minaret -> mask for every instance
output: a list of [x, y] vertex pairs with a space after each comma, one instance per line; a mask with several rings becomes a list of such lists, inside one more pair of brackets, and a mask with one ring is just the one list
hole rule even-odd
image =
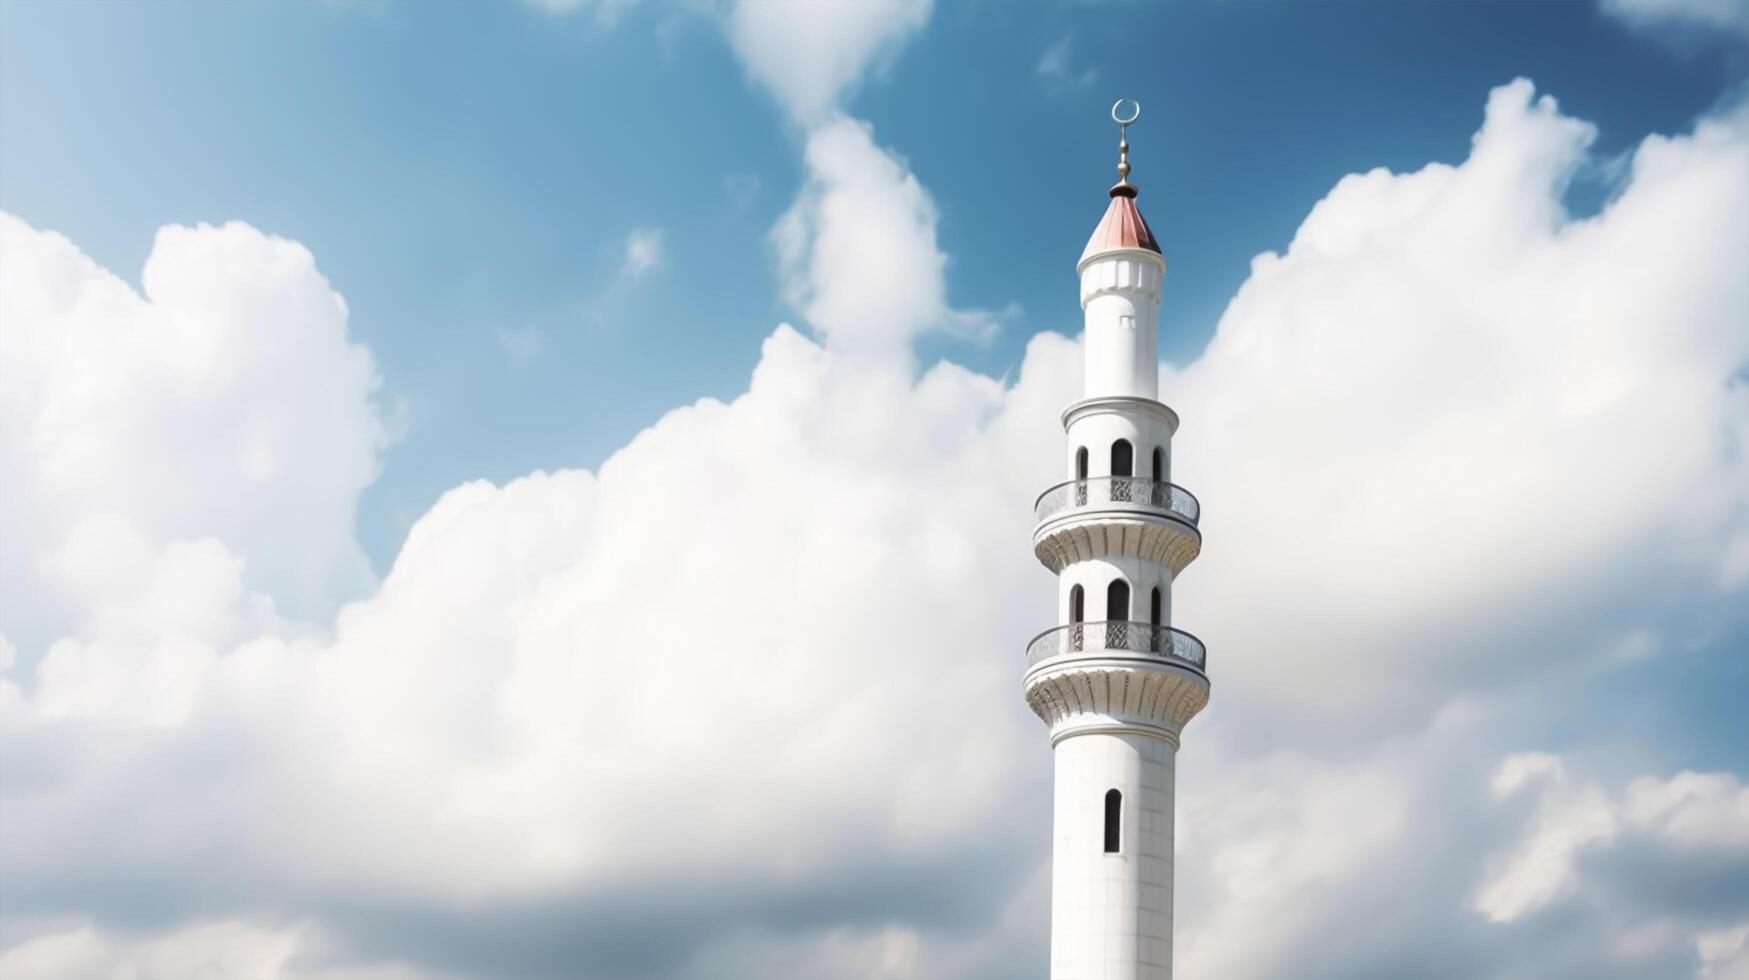
[[1083, 397], [1063, 411], [1067, 480], [1043, 492], [1035, 506], [1034, 553], [1059, 578], [1057, 626], [1040, 634], [1028, 646], [1024, 687], [1027, 704], [1048, 724], [1055, 760], [1051, 980], [1170, 980], [1172, 956], [1175, 759], [1184, 725], [1208, 703], [1205, 648], [1194, 636], [1170, 627], [1172, 580], [1200, 552], [1199, 505], [1190, 493], [1171, 483], [1171, 440], [1180, 420], [1158, 397], [1156, 321], [1166, 263], [1136, 204], [1137, 188], [1129, 182], [1127, 126], [1139, 116], [1139, 105], [1124, 119], [1113, 105], [1113, 119], [1120, 124], [1120, 181], [1077, 266], [1085, 321]]

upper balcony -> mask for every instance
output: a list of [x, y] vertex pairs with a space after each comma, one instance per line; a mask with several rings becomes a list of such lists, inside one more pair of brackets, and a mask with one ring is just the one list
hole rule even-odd
[[1205, 647], [1196, 637], [1177, 629], [1140, 622], [1081, 622], [1044, 631], [1032, 640], [1027, 647], [1027, 668], [1023, 682], [1029, 707], [1051, 727], [1052, 743], [1080, 733], [1157, 729], [1174, 743], [1186, 724], [1207, 704], [1209, 692]]
[[1200, 553], [1201, 536], [1197, 526], [1201, 507], [1193, 494], [1175, 484], [1135, 477], [1099, 477], [1066, 481], [1043, 492], [1034, 505], [1038, 523], [1034, 532], [1035, 555], [1054, 573], [1073, 561], [1117, 556], [1136, 557], [1165, 564], [1174, 576]]
[[1073, 509], [1115, 507], [1153, 510], [1166, 513], [1194, 527], [1200, 518], [1200, 504], [1192, 493], [1175, 484], [1136, 477], [1099, 477], [1066, 481], [1044, 491], [1035, 501], [1035, 519], [1041, 523]]
[[1108, 621], [1079, 623], [1052, 628], [1037, 635], [1027, 646], [1027, 665], [1029, 669], [1048, 659], [1070, 655], [1085, 657], [1145, 658], [1167, 660], [1206, 674], [1206, 649], [1202, 641], [1190, 633], [1168, 626], [1159, 626], [1144, 622]]

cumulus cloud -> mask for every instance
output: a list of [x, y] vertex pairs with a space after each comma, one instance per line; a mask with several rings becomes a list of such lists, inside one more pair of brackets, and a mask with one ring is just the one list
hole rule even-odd
[[1617, 834], [1618, 816], [1599, 786], [1570, 786], [1560, 759], [1546, 754], [1523, 754], [1504, 760], [1492, 783], [1496, 797], [1507, 797], [1537, 782], [1546, 785], [1535, 821], [1513, 855], [1494, 873], [1475, 899], [1478, 911], [1495, 921], [1508, 921], [1549, 903], [1572, 884], [1578, 852], [1590, 845], [1613, 838]]
[[[246, 920], [262, 908], [318, 921], [335, 955], [463, 975], [709, 976], [725, 962], [805, 963], [825, 974], [1001, 977], [1037, 969], [1047, 855], [1048, 746], [1018, 697], [1019, 650], [1050, 607], [1051, 582], [1029, 555], [1027, 501], [1061, 466], [1057, 410], [1078, 393], [1078, 345], [1052, 333], [1035, 338], [1012, 385], [942, 363], [916, 378], [838, 338], [916, 332], [916, 305], [896, 297], [884, 326], [823, 326], [824, 346], [785, 326], [770, 336], [744, 395], [675, 409], [600, 466], [455, 487], [416, 523], [386, 579], [315, 632], [279, 616], [277, 586], [252, 570], [294, 537], [227, 536], [223, 522], [160, 526], [69, 508], [65, 528], [16, 568], [74, 583], [72, 624], [0, 703], [0, 861], [8, 921], [90, 920], [106, 949], [142, 894], [184, 924]], [[1185, 577], [1180, 619], [1210, 640], [1217, 700], [1186, 736], [1181, 787], [1184, 968], [1210, 976], [1346, 976], [1453, 938], [1478, 951], [1557, 901], [1603, 836], [1562, 832], [1602, 784], [1553, 757], [1520, 756], [1493, 782], [1497, 708], [1451, 709], [1595, 650], [1593, 603], [1623, 603], [1652, 634], [1671, 593], [1626, 589], [1649, 574], [1720, 604], [1721, 542], [1740, 532], [1747, 486], [1728, 434], [1742, 428], [1745, 286], [1733, 263], [1749, 230], [1749, 133], [1731, 119], [1641, 144], [1622, 192], [1596, 217], [1573, 221], [1559, 202], [1592, 132], [1519, 82], [1495, 92], [1469, 158], [1459, 165], [1349, 177], [1314, 209], [1286, 254], [1260, 256], [1203, 358], [1165, 374], [1165, 395], [1185, 416], [1174, 472], [1207, 502], [1208, 553]], [[1615, 919], [1595, 916], [1538, 949], [1535, 972], [1477, 952], [1453, 958], [1450, 976], [1671, 975], [1734, 957], [1716, 933], [1729, 922], [1672, 917], [1673, 935], [1631, 955], [1594, 942]], [[1742, 784], [1729, 774], [1687, 774], [1598, 791], [1625, 846], [1732, 848]], [[305, 252], [230, 228], [189, 230], [197, 253], [234, 240], [239, 252], [185, 270], [193, 293], [249, 297], [291, 253], [303, 284], [321, 283]], [[64, 240], [12, 221], [0, 281], [117, 283]], [[290, 364], [355, 350], [324, 283], [311, 303], [280, 310]], [[1473, 904], [1491, 833], [1531, 843], [1489, 880], [1516, 880], [1481, 915]], [[85, 303], [46, 304], [37, 321], [16, 314], [4, 289], [0, 323], [52, 339], [77, 330]], [[352, 386], [355, 432], [335, 442], [341, 463], [381, 440], [367, 372]], [[240, 302], [202, 321], [216, 350], [244, 349], [260, 317]], [[818, 149], [857, 161], [868, 130], [837, 119], [815, 129], [850, 146]], [[1388, 912], [1393, 926], [1364, 946], [1326, 942]], [[1288, 753], [1259, 754], [1258, 732], [1302, 734]], [[105, 401], [90, 425], [106, 432], [132, 404]], [[1334, 750], [1323, 734], [1340, 727], [1362, 752]], [[346, 377], [363, 353], [323, 361]], [[1516, 823], [1495, 811], [1534, 800]]]
[[533, 326], [502, 327], [495, 330], [495, 335], [505, 353], [512, 361], [525, 362], [533, 360], [541, 351], [545, 339], [544, 332]]
[[836, 352], [905, 365], [912, 339], [925, 331], [943, 329], [974, 338], [988, 337], [1001, 318], [981, 310], [956, 310], [947, 300], [946, 256], [937, 243], [938, 213], [931, 198], [900, 156], [875, 144], [871, 125], [844, 115], [836, 107], [851, 83], [896, 42], [922, 26], [930, 13], [928, 0], [882, 0], [868, 3], [799, 5], [758, 0], [737, 3], [729, 16], [730, 36], [751, 75], [773, 92], [792, 120], [805, 128], [805, 184], [773, 231], [786, 299]]
[[1667, 781], [1640, 779], [1629, 785], [1626, 807], [1630, 821], [1683, 846], [1736, 846], [1749, 848], [1749, 786], [1743, 786], [1734, 775], [1727, 773], [1698, 773], [1688, 772]]
[[899, 43], [927, 23], [932, 0], [870, 0], [854, 3], [789, 3], [782, 0], [737, 0], [728, 14], [727, 33], [747, 72], [773, 95], [789, 116], [806, 127], [825, 122], [846, 92], [875, 63], [895, 52]]
[[[1734, 774], [1683, 772], [1669, 778], [1643, 776], [1632, 780], [1623, 792], [1612, 792], [1600, 783], [1572, 775], [1562, 758], [1544, 753], [1522, 753], [1505, 758], [1492, 780], [1495, 794], [1501, 800], [1528, 793], [1536, 799], [1535, 811], [1508, 852], [1497, 857], [1476, 895], [1474, 908], [1493, 922], [1504, 923], [1529, 916], [1586, 889], [1587, 879], [1602, 876], [1612, 856], [1637, 847], [1666, 868], [1697, 856], [1708, 870], [1687, 885], [1698, 892], [1706, 875], [1723, 875], [1740, 885], [1749, 881], [1749, 791]], [[1732, 954], [1724, 932], [1699, 935], [1702, 977]], [[1634, 886], [1656, 890], [1654, 878], [1642, 874]], [[1741, 914], [1749, 896], [1740, 896], [1734, 911]], [[1667, 916], [1682, 910], [1664, 909]]]
[[1735, 927], [1707, 932], [1697, 937], [1696, 943], [1701, 962], [1700, 980], [1749, 980], [1749, 922]]
[[953, 310], [946, 297], [946, 256], [936, 242], [937, 211], [931, 198], [901, 160], [876, 145], [869, 125], [841, 116], [811, 131], [805, 155], [809, 178], [800, 196], [774, 229], [786, 297], [826, 339], [835, 351], [890, 360], [907, 357], [912, 339], [927, 330], [946, 329], [976, 338], [995, 330], [997, 317], [984, 311]]
[[243, 921], [198, 922], [163, 934], [126, 940], [101, 933], [89, 926], [47, 933], [24, 942], [0, 955], [0, 975], [13, 980], [149, 980], [156, 978], [248, 978], [252, 980], [422, 980], [422, 974], [403, 965], [350, 962], [334, 956], [320, 927], [309, 923], [287, 927], [265, 926]]
[[40, 643], [68, 625], [69, 618], [128, 573], [104, 568], [94, 537], [133, 536], [149, 548], [205, 536], [250, 559], [244, 579], [290, 614], [326, 616], [339, 601], [366, 592], [374, 580], [352, 527], [358, 492], [373, 479], [389, 431], [373, 397], [379, 381], [369, 351], [347, 337], [347, 305], [320, 274], [306, 248], [241, 225], [162, 228], [143, 271], [140, 292], [84, 257], [70, 241], [0, 215], [0, 295], [4, 295], [4, 345], [0, 357], [0, 573], [7, 583], [0, 618], [14, 642]]
[[[1502, 731], [1521, 719], [1498, 703], [1454, 701], [1413, 734], [1361, 742], [1367, 748], [1339, 759], [1291, 747], [1261, 757], [1229, 754], [1232, 747], [1204, 736], [1181, 753], [1177, 959], [1186, 976], [1502, 978], [1569, 976], [1637, 978], [1705, 975], [1696, 941], [1749, 912], [1749, 847], [1734, 841], [1687, 842], [1633, 816], [1631, 786], [1679, 787], [1696, 778], [1740, 783], [1730, 773], [1647, 775], [1623, 782], [1601, 778], [1582, 760], [1531, 751], [1492, 756]], [[1715, 818], [1730, 812], [1712, 796], [1700, 807]]]
[[1601, 7], [1605, 12], [1635, 27], [1693, 29], [1719, 31], [1749, 37], [1749, 0], [1602, 0]]
[[622, 277], [631, 280], [641, 279], [661, 264], [664, 253], [664, 233], [662, 229], [650, 227], [637, 227], [628, 234], [621, 272]]
[[1097, 78], [1097, 68], [1090, 66], [1082, 68], [1075, 67], [1073, 36], [1066, 34], [1045, 49], [1034, 71], [1044, 83], [1048, 91], [1054, 94], [1064, 94], [1086, 89]]
[[[1182, 604], [1213, 649], [1294, 650], [1293, 656], [1233, 658], [1221, 676], [1271, 700], [1282, 715], [1422, 716], [1457, 683], [1510, 684], [1527, 671], [1611, 645], [1675, 593], [1717, 595], [1731, 542], [1749, 532], [1749, 477], [1742, 445], [1749, 395], [1738, 373], [1749, 358], [1749, 282], [1736, 267], [1749, 246], [1749, 144], [1741, 118], [1703, 121], [1687, 138], [1650, 137], [1637, 149], [1621, 196], [1597, 216], [1572, 219], [1561, 200], [1595, 133], [1521, 80], [1495, 90], [1467, 161], [1398, 175], [1381, 170], [1346, 177], [1312, 210], [1284, 254], [1260, 254], [1201, 357], [1164, 377], [1163, 392], [1188, 420], [1173, 466], [1209, 504], [1202, 523], [1211, 547], [1183, 582]], [[1256, 616], [1259, 589], [1270, 593], [1269, 616]], [[1649, 628], [1638, 643], [1655, 649], [1659, 634]], [[1553, 629], [1564, 642], [1535, 639]]]
[[[1298, 752], [1283, 752], [1228, 765], [1195, 764], [1181, 781], [1178, 837], [1180, 895], [1190, 898], [1178, 926], [1178, 968], [1187, 976], [1272, 976], [1285, 948], [1309, 927], [1312, 897], [1342, 890], [1364, 869], [1400, 850], [1410, 816], [1411, 778], [1374, 758], [1363, 764], [1339, 764]], [[1206, 751], [1211, 747], [1192, 742], [1189, 751]]]
[[599, 22], [606, 26], [614, 25], [637, 4], [640, 0], [522, 0], [526, 5], [547, 15], [560, 16], [573, 14], [587, 10], [592, 11]]

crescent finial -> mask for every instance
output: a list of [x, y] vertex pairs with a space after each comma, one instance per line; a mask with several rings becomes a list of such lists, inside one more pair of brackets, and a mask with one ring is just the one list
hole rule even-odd
[[[1129, 190], [1128, 176], [1131, 169], [1128, 159], [1127, 127], [1138, 119], [1142, 108], [1136, 99], [1120, 98], [1113, 103], [1110, 112], [1111, 117], [1120, 127], [1120, 160], [1117, 168], [1120, 176], [1118, 187], [1128, 189], [1129, 196], [1133, 196], [1133, 190]], [[1127, 101], [1132, 106], [1126, 117], [1121, 110]]]

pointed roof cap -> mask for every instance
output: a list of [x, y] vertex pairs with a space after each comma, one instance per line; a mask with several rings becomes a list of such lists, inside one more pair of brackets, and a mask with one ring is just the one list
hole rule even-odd
[[1161, 249], [1135, 202], [1137, 191], [1135, 186], [1125, 181], [1113, 187], [1110, 192], [1111, 201], [1103, 218], [1092, 234], [1081, 257], [1081, 262], [1099, 253], [1123, 249], [1141, 249], [1160, 253]]
[[[1115, 250], [1138, 249], [1161, 253], [1158, 244], [1135, 202], [1138, 190], [1128, 179], [1131, 169], [1128, 157], [1129, 145], [1127, 138], [1127, 127], [1139, 119], [1141, 107], [1134, 99], [1119, 99], [1111, 106], [1111, 118], [1120, 128], [1120, 158], [1117, 168], [1120, 179], [1110, 190], [1111, 203], [1084, 250], [1079, 265], [1095, 255]], [[1130, 107], [1128, 115], [1123, 115], [1126, 101]]]

